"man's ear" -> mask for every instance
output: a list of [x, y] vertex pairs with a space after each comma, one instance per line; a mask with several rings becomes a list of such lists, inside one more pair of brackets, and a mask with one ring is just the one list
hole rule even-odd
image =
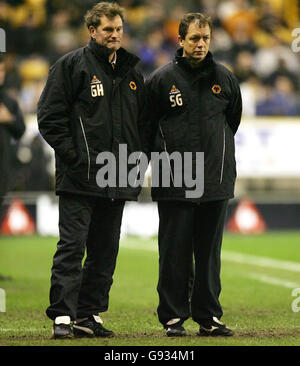
[[180, 35], [178, 35], [178, 38], [179, 44], [182, 48], [183, 47], [183, 43], [184, 41]]
[[95, 35], [94, 37], [96, 30], [94, 26], [89, 26], [88, 31], [89, 29], [90, 37], [94, 39], [95, 39]]

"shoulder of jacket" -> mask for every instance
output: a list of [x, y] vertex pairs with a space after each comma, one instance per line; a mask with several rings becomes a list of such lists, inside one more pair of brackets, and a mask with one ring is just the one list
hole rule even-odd
[[232, 80], [237, 81], [236, 77], [233, 72], [234, 71], [230, 68], [231, 67], [220, 63], [215, 63], [215, 70], [218, 76], [227, 80], [234, 81]]
[[136, 78], [139, 80], [137, 81], [144, 82], [144, 77], [141, 71], [137, 69], [134, 66], [131, 71], [132, 73], [135, 77]]
[[82, 58], [84, 51], [84, 47], [83, 47], [73, 50], [62, 56], [51, 66], [51, 68], [55, 67], [59, 65], [66, 66], [66, 67], [71, 66], [78, 63]]
[[147, 79], [147, 82], [151, 82], [162, 78], [168, 73], [173, 71], [174, 63], [175, 62], [171, 61], [170, 62], [164, 65], [153, 71]]

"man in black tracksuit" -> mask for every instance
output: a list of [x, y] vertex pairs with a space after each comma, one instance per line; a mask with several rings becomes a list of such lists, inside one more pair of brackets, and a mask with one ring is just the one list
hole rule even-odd
[[21, 138], [25, 131], [25, 125], [23, 116], [17, 101], [10, 97], [5, 90], [5, 78], [6, 74], [5, 65], [5, 61], [2, 55], [0, 53], [0, 224], [4, 212], [2, 204], [3, 203], [6, 192], [13, 187], [13, 169], [15, 162], [16, 142]]
[[[87, 46], [71, 52], [61, 58], [51, 67], [47, 83], [38, 104], [38, 123], [41, 134], [54, 150], [56, 158], [56, 192], [59, 196], [59, 222], [60, 238], [53, 261], [50, 296], [50, 305], [45, 313], [54, 321], [54, 337], [59, 338], [76, 336], [101, 337], [113, 336], [113, 332], [106, 329], [101, 325], [102, 321], [98, 314], [107, 310], [110, 289], [117, 257], [123, 208], [126, 200], [136, 200], [141, 188], [118, 184], [119, 172], [115, 172], [115, 184], [101, 184], [110, 181], [108, 177], [103, 176], [99, 181], [99, 171], [107, 166], [104, 158], [98, 158], [102, 153], [111, 152], [115, 159], [117, 168], [123, 157], [119, 155], [119, 145], [127, 144], [127, 153], [142, 151], [141, 133], [143, 120], [142, 114], [145, 103], [145, 93], [143, 76], [134, 69], [140, 59], [120, 47], [123, 31], [123, 10], [115, 3], [99, 3], [86, 13], [85, 20], [92, 39]], [[135, 165], [123, 160], [121, 162], [124, 170], [131, 170]], [[83, 269], [81, 264], [86, 247], [87, 255]], [[107, 170], [108, 175], [114, 172]]]
[[[201, 13], [189, 13], [182, 18], [179, 28], [180, 47], [173, 61], [155, 71], [146, 82], [149, 98], [151, 116], [148, 131], [149, 151], [156, 152], [179, 153], [183, 157], [186, 152], [192, 153], [192, 174], [194, 178], [200, 163], [196, 158], [196, 152], [204, 152], [204, 190], [202, 195], [192, 196], [186, 194], [193, 189], [183, 183], [180, 187], [173, 182], [176, 171], [175, 162], [169, 160], [171, 177], [169, 187], [160, 186], [152, 188], [152, 199], [158, 202], [159, 220], [159, 274], [158, 289], [159, 297], [158, 316], [165, 329], [168, 336], [179, 336], [186, 335], [182, 323], [191, 316], [200, 326], [199, 334], [208, 335], [230, 335], [234, 333], [219, 321], [223, 312], [218, 298], [221, 290], [220, 275], [220, 257], [222, 237], [228, 200], [234, 196], [234, 187], [236, 176], [234, 137], [240, 123], [242, 105], [238, 82], [229, 70], [215, 62], [209, 48], [211, 33], [211, 20]], [[182, 173], [187, 168], [183, 165]]]

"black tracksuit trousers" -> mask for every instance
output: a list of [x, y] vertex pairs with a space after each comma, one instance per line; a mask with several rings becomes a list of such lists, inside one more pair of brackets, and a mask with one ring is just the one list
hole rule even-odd
[[195, 322], [199, 323], [203, 320], [215, 316], [220, 319], [223, 314], [219, 298], [221, 290], [220, 272], [221, 262], [220, 257], [223, 232], [226, 215], [228, 200], [206, 202], [199, 204], [175, 201], [158, 201], [159, 220], [159, 279], [157, 288], [159, 296], [158, 317], [160, 322], [164, 325], [173, 318], [180, 318], [182, 323], [191, 316]]
[[[115, 268], [119, 245], [121, 221], [125, 202], [117, 200], [113, 201], [109, 199], [66, 194], [59, 197], [59, 229], [60, 239], [57, 245], [57, 250], [53, 259], [50, 295], [50, 305], [45, 312], [51, 320], [58, 316], [66, 315], [70, 316], [72, 320], [107, 311], [109, 299], [109, 293], [113, 280], [113, 275]], [[82, 262], [86, 251], [86, 256], [83, 267]]]

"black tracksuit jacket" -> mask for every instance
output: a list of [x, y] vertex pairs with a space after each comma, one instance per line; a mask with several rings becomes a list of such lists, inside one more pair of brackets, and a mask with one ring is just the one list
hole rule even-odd
[[[149, 104], [149, 116], [147, 128], [148, 151], [162, 152], [166, 151], [170, 154], [176, 151], [183, 156], [183, 152], [192, 152], [195, 158], [195, 152], [204, 152], [204, 194], [199, 198], [186, 198], [186, 191], [195, 189], [186, 187], [183, 180], [182, 187], [173, 187], [171, 178], [171, 187], [152, 187], [152, 200], [181, 200], [199, 203], [205, 201], [228, 199], [234, 197], [234, 186], [236, 178], [236, 170], [234, 136], [240, 123], [242, 108], [241, 94], [238, 82], [234, 75], [225, 67], [215, 62], [211, 53], [209, 51], [200, 68], [192, 69], [186, 58], [182, 56], [182, 49], [179, 49], [173, 61], [158, 69], [152, 74], [146, 82]], [[194, 175], [196, 160], [192, 160], [192, 171]], [[176, 104], [176, 94], [181, 96]]]
[[[56, 161], [56, 194], [69, 193], [91, 195], [115, 199], [136, 200], [142, 187], [134, 188], [128, 185], [124, 187], [118, 187], [118, 175], [116, 181], [116, 187], [99, 187], [96, 181], [96, 175], [100, 168], [108, 163], [97, 164], [96, 159], [100, 152], [112, 152], [116, 159], [116, 167], [119, 167], [119, 144], [127, 144], [127, 153], [142, 151], [142, 142], [141, 135], [144, 120], [143, 113], [145, 106], [145, 90], [143, 76], [134, 68], [140, 59], [122, 48], [117, 51], [117, 61], [114, 71], [108, 59], [110, 50], [92, 40], [88, 45], [69, 53], [61, 58], [51, 67], [46, 85], [43, 91], [38, 104], [38, 123], [40, 132], [44, 138], [55, 151]], [[135, 165], [130, 163], [127, 168], [129, 172]]]

